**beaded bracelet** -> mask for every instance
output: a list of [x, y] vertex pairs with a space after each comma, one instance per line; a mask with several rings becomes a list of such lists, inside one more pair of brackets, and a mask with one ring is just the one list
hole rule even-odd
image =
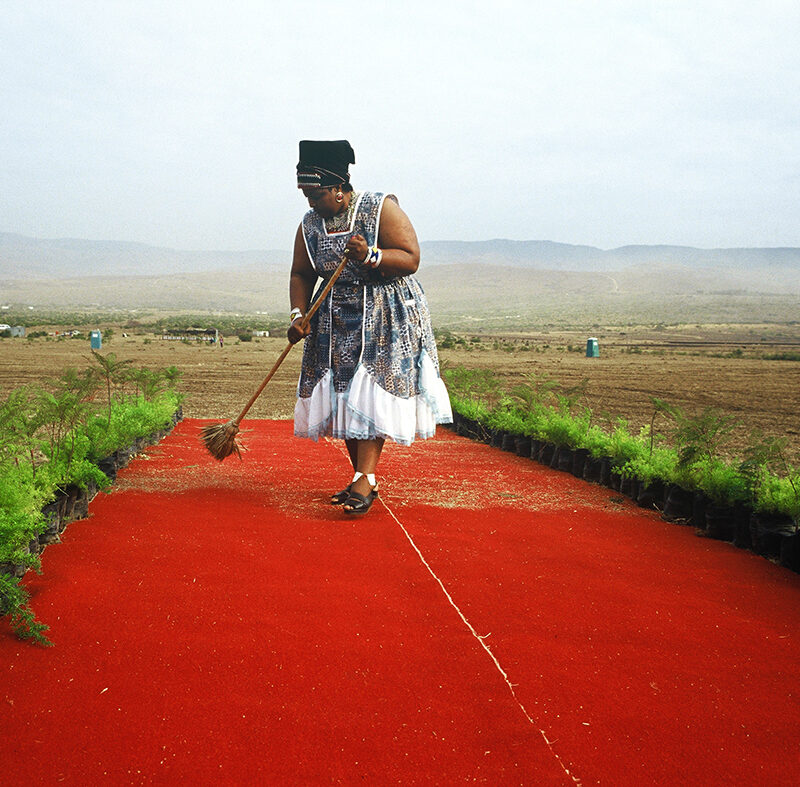
[[382, 251], [377, 246], [369, 247], [364, 263], [365, 264], [373, 268], [377, 268], [381, 264], [382, 258]]

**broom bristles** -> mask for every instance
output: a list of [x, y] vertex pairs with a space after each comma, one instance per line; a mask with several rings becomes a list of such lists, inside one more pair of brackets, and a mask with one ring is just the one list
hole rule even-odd
[[241, 459], [241, 449], [235, 440], [240, 428], [233, 420], [225, 423], [206, 426], [201, 430], [201, 438], [207, 449], [212, 456], [219, 461], [234, 453]]

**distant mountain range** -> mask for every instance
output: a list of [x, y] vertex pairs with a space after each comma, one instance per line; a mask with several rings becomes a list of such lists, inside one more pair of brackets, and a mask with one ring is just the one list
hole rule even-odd
[[[515, 241], [499, 239], [475, 242], [453, 241], [423, 241], [419, 277], [437, 315], [541, 313], [544, 308], [561, 309], [585, 298], [590, 312], [596, 302], [645, 304], [648, 298], [713, 299], [724, 305], [735, 296], [763, 296], [771, 300], [793, 298], [781, 307], [784, 320], [800, 294], [800, 248], [709, 249], [675, 246], [628, 246], [610, 250], [544, 241]], [[204, 310], [251, 313], [258, 310], [282, 315], [288, 303], [288, 276], [291, 253], [287, 250], [233, 252], [172, 250], [139, 244], [68, 239], [40, 240], [0, 232], [0, 305], [69, 308]], [[759, 314], [750, 314], [751, 319], [776, 317], [759, 301]], [[705, 319], [701, 308], [694, 319]]]
[[0, 278], [26, 279], [35, 278], [66, 278], [92, 276], [162, 275], [237, 269], [266, 265], [287, 265], [291, 254], [286, 251], [190, 251], [156, 247], [138, 243], [73, 239], [36, 239], [17, 234], [0, 233]]
[[[691, 268], [717, 268], [740, 271], [763, 269], [770, 271], [786, 270], [800, 273], [800, 248], [753, 248], [701, 249], [692, 247], [660, 245], [635, 245], [606, 250], [594, 247], [535, 240], [521, 241], [495, 239], [483, 241], [426, 241], [421, 244], [423, 265], [458, 264], [494, 265], [542, 270], [601, 272], [621, 271], [645, 265]], [[0, 233], [0, 277], [16, 279], [99, 276], [164, 275], [279, 267], [286, 270], [292, 253], [288, 250], [217, 251], [192, 251], [155, 247], [139, 243], [66, 239], [36, 239], [17, 234]]]
[[547, 241], [519, 241], [496, 239], [476, 242], [450, 241], [430, 241], [422, 244], [426, 264], [451, 262], [486, 263], [547, 270], [561, 270], [602, 272], [619, 271], [638, 266], [655, 264], [665, 266], [748, 269], [755, 268], [789, 268], [800, 272], [800, 248], [734, 248], [704, 249], [682, 246], [658, 245], [629, 245], [606, 251], [592, 246], [566, 244]]

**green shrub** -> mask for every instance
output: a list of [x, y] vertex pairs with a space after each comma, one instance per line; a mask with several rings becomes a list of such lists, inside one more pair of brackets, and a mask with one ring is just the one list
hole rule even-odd
[[[786, 461], [786, 440], [755, 441], [740, 464], [723, 461], [719, 454], [736, 425], [735, 419], [714, 408], [706, 408], [700, 415], [690, 416], [678, 408], [654, 397], [651, 423], [634, 436], [625, 418], [612, 419], [606, 430], [594, 424], [592, 411], [582, 403], [587, 381], [568, 389], [543, 375], [530, 375], [524, 383], [504, 393], [497, 378], [492, 372], [455, 367], [442, 371], [450, 392], [454, 411], [492, 428], [523, 434], [571, 448], [586, 448], [595, 457], [609, 456], [616, 471], [649, 483], [658, 480], [679, 485], [686, 489], [704, 491], [717, 505], [730, 505], [747, 500], [755, 509], [789, 514], [797, 520], [800, 515], [800, 472]], [[670, 426], [662, 433], [655, 429], [662, 420]]]
[[30, 639], [40, 645], [47, 647], [53, 644], [43, 633], [50, 627], [36, 620], [34, 614], [29, 606], [29, 596], [26, 590], [20, 586], [18, 579], [0, 574], [0, 615], [9, 615], [13, 631], [22, 639]]
[[792, 517], [796, 523], [800, 523], [800, 498], [797, 493], [800, 486], [800, 476], [795, 472], [794, 476], [782, 478], [769, 473], [765, 475], [754, 505], [754, 510], [788, 515]]
[[[69, 485], [85, 488], [92, 483], [101, 489], [109, 481], [96, 465], [97, 461], [140, 438], [167, 427], [183, 397], [173, 389], [180, 375], [174, 367], [157, 372], [142, 370], [134, 373], [127, 362], [118, 363], [112, 354], [105, 356], [92, 352], [96, 365], [81, 372], [69, 368], [46, 388], [24, 388], [13, 391], [0, 406], [0, 561], [39, 569], [39, 560], [27, 550], [29, 542], [39, 536], [48, 526], [41, 509]], [[23, 589], [3, 574], [0, 586], [0, 602], [23, 631], [38, 641], [41, 629], [25, 606]], [[136, 386], [136, 394], [125, 393], [125, 385]], [[106, 399], [94, 396], [102, 388]]]
[[583, 440], [588, 428], [588, 420], [584, 418], [575, 418], [566, 413], [554, 410], [550, 410], [543, 414], [540, 425], [540, 438], [561, 447], [575, 449], [583, 446]]
[[610, 457], [613, 467], [619, 472], [632, 461], [646, 454], [646, 450], [641, 440], [637, 437], [630, 434], [628, 422], [620, 417], [616, 421], [616, 425], [609, 435], [605, 454]]
[[748, 489], [747, 480], [740, 470], [718, 459], [707, 459], [694, 465], [692, 469], [697, 479], [697, 485], [717, 506], [731, 506], [748, 498]]
[[451, 406], [453, 410], [463, 417], [482, 422], [487, 422], [490, 412], [488, 407], [480, 401], [451, 395]]
[[583, 441], [582, 447], [587, 449], [593, 457], [600, 458], [608, 456], [608, 451], [609, 437], [599, 426], [593, 425], [586, 430]]
[[24, 464], [3, 463], [0, 467], [0, 562], [7, 562], [31, 566], [36, 565], [36, 559], [24, 551], [29, 541], [45, 529], [46, 524], [41, 508], [52, 496], [51, 490], [43, 488], [41, 484], [34, 483], [33, 474], [28, 466]]
[[668, 482], [672, 479], [677, 461], [674, 451], [666, 448], [656, 448], [651, 452], [643, 451], [626, 462], [622, 469], [623, 475], [639, 479], [648, 485], [658, 480]]
[[519, 412], [509, 409], [498, 407], [488, 413], [485, 422], [488, 427], [494, 429], [520, 435], [525, 433], [526, 429], [525, 421], [523, 417]]
[[791, 515], [796, 521], [800, 521], [800, 470], [789, 463], [786, 455], [787, 439], [766, 438], [758, 432], [752, 436], [739, 468], [746, 480], [751, 504], [756, 511], [772, 511]]

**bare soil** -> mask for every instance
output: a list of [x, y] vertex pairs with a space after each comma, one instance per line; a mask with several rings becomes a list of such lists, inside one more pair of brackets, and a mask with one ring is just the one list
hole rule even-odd
[[[800, 361], [764, 360], [764, 355], [800, 351], [800, 325], [771, 326], [699, 326], [606, 330], [596, 333], [600, 346], [600, 358], [585, 358], [586, 333], [573, 331], [544, 332], [499, 336], [485, 336], [439, 350], [443, 367], [460, 365], [494, 370], [508, 387], [525, 380], [528, 374], [545, 375], [566, 386], [588, 380], [585, 400], [599, 420], [623, 416], [637, 429], [651, 420], [655, 396], [694, 414], [711, 405], [735, 416], [739, 423], [731, 443], [731, 451], [742, 449], [755, 429], [769, 436], [789, 437], [791, 457], [800, 459]], [[102, 353], [114, 353], [119, 360], [130, 359], [138, 366], [160, 368], [174, 365], [183, 372], [180, 388], [186, 395], [183, 412], [189, 417], [227, 420], [238, 415], [286, 345], [284, 338], [259, 338], [247, 343], [231, 337], [223, 347], [203, 343], [168, 341], [138, 333], [123, 337], [117, 328], [112, 340], [104, 344]], [[41, 383], [71, 367], [83, 368], [92, 362], [88, 339], [42, 339], [7, 339], [0, 341], [0, 396], [5, 397], [12, 389], [30, 383]], [[249, 412], [248, 418], [291, 419], [302, 350], [298, 345], [292, 351]]]

